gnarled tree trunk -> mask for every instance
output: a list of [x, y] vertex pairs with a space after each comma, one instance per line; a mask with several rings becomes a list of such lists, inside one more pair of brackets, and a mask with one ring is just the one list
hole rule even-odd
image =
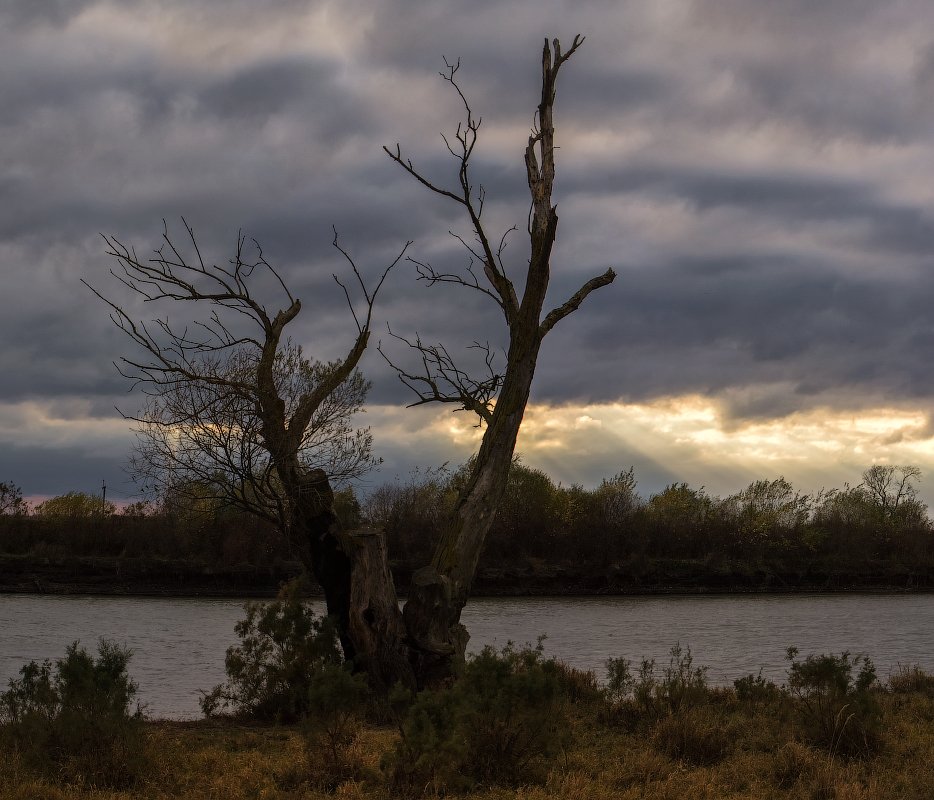
[[[484, 541], [505, 488], [542, 341], [555, 324], [578, 308], [591, 291], [614, 281], [612, 269], [588, 281], [564, 303], [542, 316], [558, 219], [551, 201], [554, 177], [554, 131], [552, 115], [558, 71], [583, 41], [578, 36], [565, 54], [557, 41], [545, 44], [542, 57], [542, 96], [525, 154], [532, 209], [528, 268], [521, 303], [503, 264], [504, 236], [494, 249], [481, 221], [483, 194], [470, 183], [469, 162], [480, 125], [464, 99], [467, 117], [456, 134], [459, 184], [454, 191], [436, 187], [402, 157], [398, 144], [390, 157], [431, 190], [464, 206], [478, 244], [468, 247], [473, 262], [482, 264], [487, 286], [468, 267], [466, 275], [439, 273], [423, 263], [421, 277], [430, 282], [456, 282], [483, 293], [499, 305], [510, 333], [505, 373], [493, 375], [491, 349], [485, 347], [490, 376], [476, 381], [455, 366], [445, 347], [406, 342], [417, 350], [427, 374], [413, 375], [399, 370], [400, 378], [419, 394], [419, 402], [449, 402], [476, 413], [487, 427], [466, 487], [442, 534], [431, 564], [415, 573], [404, 613], [399, 609], [382, 534], [374, 531], [343, 531], [334, 513], [333, 494], [325, 471], [310, 469], [305, 437], [323, 405], [351, 381], [368, 342], [373, 302], [386, 274], [405, 252], [399, 254], [371, 293], [345, 251], [366, 302], [364, 317], [353, 313], [358, 335], [346, 358], [320, 372], [312, 372], [298, 349], [290, 361], [281, 334], [302, 308], [258, 247], [255, 260], [244, 259], [242, 235], [230, 267], [206, 264], [186, 223], [194, 254], [188, 261], [168, 237], [153, 259], [143, 262], [115, 239], [106, 240], [121, 269], [114, 277], [148, 301], [200, 301], [212, 308], [195, 337], [160, 320], [151, 330], [106, 298], [116, 324], [149, 355], [142, 361], [123, 359], [126, 376], [147, 387], [154, 402], [149, 414], [137, 419], [152, 434], [161, 468], [182, 477], [214, 482], [218, 473], [226, 478], [222, 499], [283, 526], [307, 568], [323, 586], [329, 613], [336, 617], [345, 656], [382, 688], [397, 682], [420, 687], [449, 676], [463, 656], [468, 636], [460, 621]], [[256, 271], [270, 274], [288, 298], [286, 306], [273, 315], [250, 293]], [[244, 315], [262, 331], [238, 334], [221, 315], [242, 321]], [[284, 359], [301, 389], [286, 396], [292, 382], [280, 373]], [[175, 447], [179, 427], [191, 431], [180, 453]], [[454, 78], [459, 65], [450, 65], [446, 78], [464, 98]]]
[[348, 531], [343, 529], [334, 512], [332, 491], [325, 473], [319, 469], [302, 475], [296, 494], [297, 499], [289, 528], [289, 535], [307, 570], [314, 575], [324, 592], [328, 614], [335, 618], [344, 656], [358, 668], [366, 672], [375, 688], [383, 690], [398, 682], [414, 689], [415, 682], [403, 620], [389, 566], [385, 537], [382, 531], [367, 529]]

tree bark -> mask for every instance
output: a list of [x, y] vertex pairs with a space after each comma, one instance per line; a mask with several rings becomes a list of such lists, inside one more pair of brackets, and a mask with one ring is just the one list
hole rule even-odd
[[345, 657], [355, 668], [368, 674], [374, 689], [381, 692], [398, 682], [413, 689], [416, 683], [410, 660], [403, 620], [389, 566], [384, 532], [369, 529], [344, 531], [334, 512], [332, 491], [325, 473], [319, 469], [301, 475], [296, 494], [297, 500], [290, 529], [290, 537], [308, 571], [316, 577], [324, 592], [328, 614], [336, 620], [340, 640]]
[[516, 340], [510, 350], [510, 365], [471, 474], [452, 515], [443, 529], [430, 566], [418, 570], [414, 575], [403, 614], [412, 650], [411, 658], [419, 685], [424, 686], [439, 682], [456, 672], [463, 661], [469, 635], [460, 621], [460, 615], [467, 601], [481, 551], [506, 487], [506, 477], [513, 459], [516, 441], [530, 392], [540, 341], [537, 335]]

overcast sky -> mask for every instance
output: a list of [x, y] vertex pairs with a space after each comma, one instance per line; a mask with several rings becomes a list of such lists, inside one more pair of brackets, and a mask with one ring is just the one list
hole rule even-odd
[[[462, 109], [438, 73], [447, 59], [461, 59], [460, 82], [483, 122], [474, 167], [487, 192], [486, 216], [492, 231], [525, 225], [529, 205], [522, 154], [536, 104], [543, 37], [588, 38], [560, 75], [557, 106], [559, 237], [549, 304], [561, 303], [583, 281], [612, 267], [619, 276], [546, 339], [520, 448], [526, 461], [563, 481], [590, 485], [633, 464], [644, 494], [680, 479], [721, 494], [737, 490], [756, 478], [784, 475], [805, 490], [854, 482], [871, 463], [915, 463], [925, 471], [924, 497], [934, 499], [934, 5], [924, 0], [650, 0], [414, 2], [379, 0], [329, 2], [4, 0], [0, 12], [0, 473], [34, 497], [109, 484], [116, 499], [134, 494], [123, 467], [133, 439], [114, 406], [133, 412], [139, 403], [110, 363], [129, 349], [81, 278], [124, 300], [112, 280], [100, 233], [112, 234], [144, 253], [157, 246], [163, 221], [187, 217], [212, 261], [231, 256], [239, 228], [258, 239], [305, 305], [293, 335], [321, 359], [340, 355], [352, 343], [354, 327], [330, 274], [342, 266], [331, 246], [332, 224], [367, 275], [376, 274], [412, 239], [411, 255], [445, 269], [463, 265], [463, 253], [447, 231], [469, 234], [457, 207], [427, 193], [383, 154], [395, 142], [441, 185], [457, 178], [439, 134], [454, 131]], [[404, 409], [410, 398], [372, 351], [363, 364], [374, 385], [368, 417], [384, 467], [363, 486], [405, 475], [411, 466], [463, 461], [477, 440], [472, 420], [444, 409]], [[394, 272], [377, 307], [378, 325], [459, 348], [478, 338], [502, 343], [500, 321], [479, 295], [417, 285], [412, 264]], [[507, 250], [513, 274], [525, 264], [528, 244], [517, 234]]]

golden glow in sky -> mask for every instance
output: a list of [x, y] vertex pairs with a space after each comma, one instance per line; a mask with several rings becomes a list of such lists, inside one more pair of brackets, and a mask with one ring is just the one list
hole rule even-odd
[[[858, 483], [863, 470], [875, 463], [915, 463], [934, 480], [934, 439], [926, 412], [916, 409], [876, 407], [854, 412], [823, 407], [778, 418], [741, 420], [731, 419], [716, 401], [693, 394], [648, 402], [553, 406], [530, 404], [520, 434], [518, 449], [527, 465], [542, 468], [560, 482], [592, 484], [634, 464], [643, 493], [650, 493], [668, 482], [681, 481], [704, 486], [714, 494], [729, 494], [742, 488], [754, 479], [784, 476], [804, 491]], [[469, 415], [442, 410], [404, 409], [383, 406], [370, 409], [367, 415], [380, 444], [430, 453], [435, 450], [465, 458], [478, 447], [481, 432]], [[921, 486], [922, 496], [933, 497], [924, 481]]]

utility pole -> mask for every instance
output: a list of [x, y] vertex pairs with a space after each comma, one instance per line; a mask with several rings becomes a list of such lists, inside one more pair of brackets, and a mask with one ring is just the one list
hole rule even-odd
[[106, 484], [104, 479], [102, 479], [102, 500], [101, 513], [103, 517], [105, 515], [106, 503]]

